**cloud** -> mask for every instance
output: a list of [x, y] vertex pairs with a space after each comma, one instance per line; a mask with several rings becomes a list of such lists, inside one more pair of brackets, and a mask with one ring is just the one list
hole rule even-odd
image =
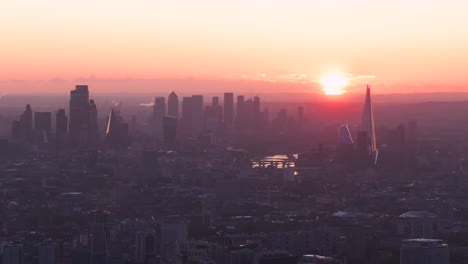
[[349, 79], [373, 79], [377, 77], [373, 75], [359, 75], [348, 73], [345, 76]]
[[56, 77], [54, 78], [53, 78], [47, 81], [55, 83], [61, 83], [66, 82], [66, 80], [62, 78]]

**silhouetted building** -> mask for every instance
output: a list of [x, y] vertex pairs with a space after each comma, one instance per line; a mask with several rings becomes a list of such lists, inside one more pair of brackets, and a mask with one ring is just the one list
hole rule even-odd
[[212, 104], [211, 106], [207, 106], [205, 110], [205, 128], [209, 131], [214, 132], [218, 132], [220, 129], [222, 124], [223, 114], [223, 110], [221, 106], [219, 104], [219, 98], [217, 97], [213, 97], [212, 100]]
[[69, 129], [70, 141], [73, 146], [81, 146], [89, 144], [90, 110], [88, 85], [76, 85], [75, 90], [70, 91], [70, 109], [69, 113], [70, 117], [69, 124]]
[[65, 112], [65, 109], [59, 109], [57, 113], [56, 114], [56, 134], [59, 135], [66, 135], [68, 130], [68, 119]]
[[435, 239], [409, 239], [407, 240], [403, 240], [403, 243], [400, 249], [400, 264], [449, 264], [449, 250], [448, 245], [441, 240]]
[[228, 129], [232, 128], [233, 123], [234, 119], [234, 97], [233, 93], [224, 93], [224, 126]]
[[375, 128], [373, 112], [373, 108], [371, 98], [371, 92], [370, 87], [371, 86], [367, 85], [366, 93], [365, 102], [361, 127], [361, 131], [366, 132], [367, 136], [367, 144], [366, 142], [368, 152], [372, 159], [372, 163], [375, 165], [377, 162], [378, 157], [378, 153], [376, 141]]
[[136, 263], [139, 264], [148, 264], [153, 262], [149, 262], [155, 259], [155, 255], [156, 243], [155, 239], [155, 234], [151, 232], [137, 232], [136, 235]]
[[24, 259], [23, 252], [23, 245], [19, 244], [8, 244], [3, 247], [2, 262], [2, 263], [9, 264], [23, 264]]
[[193, 120], [192, 122], [193, 117], [192, 106], [192, 101], [193, 101], [192, 97], [184, 97], [182, 103], [182, 110], [181, 129], [181, 133], [183, 137], [186, 137], [191, 135], [192, 134], [192, 130]]
[[88, 213], [89, 221], [89, 236], [88, 240], [90, 244], [91, 256], [91, 264], [107, 264], [109, 255], [109, 248], [110, 244], [109, 241], [109, 237], [110, 213], [103, 211], [92, 211]]
[[27, 141], [28, 142], [32, 142], [33, 117], [33, 113], [30, 104], [26, 105], [26, 109], [23, 113], [20, 118], [20, 129], [23, 140]]
[[171, 92], [168, 98], [168, 115], [171, 116], [178, 118], [179, 116], [179, 104], [178, 97], [175, 92]]
[[201, 95], [193, 95], [192, 98], [192, 127], [192, 131], [196, 137], [197, 136], [199, 135], [203, 132], [204, 126], [204, 113], [203, 96]]
[[177, 133], [178, 119], [175, 117], [171, 116], [167, 116], [163, 118], [163, 130], [164, 146], [170, 148], [172, 148], [176, 146]]
[[38, 264], [59, 264], [59, 248], [57, 244], [55, 243], [43, 243], [38, 246]]
[[124, 147], [128, 146], [129, 142], [128, 125], [123, 119], [118, 110], [111, 109], [107, 120], [106, 131], [106, 143], [110, 146], [115, 148]]

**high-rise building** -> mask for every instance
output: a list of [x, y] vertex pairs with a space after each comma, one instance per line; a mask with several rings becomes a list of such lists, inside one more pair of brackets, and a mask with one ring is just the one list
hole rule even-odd
[[448, 245], [441, 240], [435, 239], [407, 239], [409, 240], [404, 240], [400, 249], [400, 264], [449, 264], [449, 249]]
[[193, 123], [192, 119], [193, 115], [192, 110], [192, 97], [183, 97], [182, 106], [182, 111], [181, 128], [180, 130], [183, 137], [191, 136], [192, 132], [192, 123]]
[[175, 221], [167, 221], [160, 224], [160, 237], [161, 255], [163, 262], [161, 263], [176, 263], [176, 241], [186, 241], [188, 237], [187, 224], [183, 222]]
[[68, 130], [68, 119], [65, 112], [65, 109], [59, 109], [56, 114], [56, 134], [59, 135], [66, 135]]
[[15, 244], [11, 243], [4, 246], [3, 249], [2, 259], [2, 263], [15, 264], [23, 264], [23, 246], [20, 244]]
[[128, 146], [129, 140], [128, 125], [121, 116], [119, 111], [112, 109], [109, 111], [109, 115], [107, 121], [105, 135], [106, 133], [106, 143], [111, 147], [115, 148], [124, 147]]
[[26, 105], [26, 109], [23, 113], [20, 118], [20, 129], [23, 140], [30, 142], [32, 141], [33, 117], [33, 113], [30, 104]]
[[234, 97], [233, 93], [224, 93], [224, 126], [228, 129], [232, 128], [233, 123], [234, 119]]
[[367, 133], [367, 149], [369, 154], [372, 158], [372, 162], [375, 164], [377, 163], [378, 155], [378, 151], [376, 141], [375, 128], [373, 112], [373, 108], [371, 98], [371, 92], [370, 85], [367, 85], [363, 115], [361, 127], [361, 131]]
[[107, 264], [109, 256], [109, 235], [110, 213], [105, 211], [99, 211], [95, 210], [88, 213], [89, 221], [89, 238], [91, 254], [91, 264]]
[[98, 146], [99, 142], [99, 129], [97, 115], [98, 115], [97, 111], [97, 107], [93, 99], [89, 100], [88, 121], [88, 146], [92, 147], [94, 148]]
[[87, 85], [76, 85], [75, 89], [70, 92], [69, 130], [70, 138], [70, 142], [75, 146], [81, 146], [87, 144], [89, 140], [89, 91]]
[[52, 124], [52, 113], [50, 112], [35, 112], [34, 115], [34, 126], [36, 130], [43, 131], [49, 133], [51, 132]]
[[59, 262], [59, 249], [57, 244], [55, 243], [43, 243], [38, 246], [38, 264], [58, 264]]
[[245, 99], [243, 95], [239, 95], [238, 97], [237, 95], [237, 100], [236, 105], [237, 103], [236, 115], [235, 124], [236, 122], [236, 127], [238, 130], [243, 128], [244, 119], [245, 111], [244, 105], [245, 103]]
[[178, 119], [175, 117], [171, 116], [167, 116], [163, 118], [163, 132], [164, 146], [170, 148], [172, 148], [176, 146], [177, 132]]
[[212, 105], [205, 108], [205, 127], [207, 131], [214, 132], [218, 132], [221, 128], [223, 116], [223, 110], [221, 106], [219, 104], [219, 98], [217, 97], [213, 97], [212, 100]]
[[178, 97], [175, 92], [171, 92], [168, 98], [168, 115], [171, 116], [178, 118], [179, 116], [179, 104]]
[[136, 263], [139, 264], [147, 264], [151, 263], [150, 261], [155, 258], [155, 251], [156, 247], [155, 234], [152, 232], [146, 232], [140, 231], [136, 233]]
[[195, 136], [196, 136], [200, 135], [203, 131], [204, 127], [204, 109], [203, 96], [201, 95], [193, 95], [192, 98], [192, 131]]

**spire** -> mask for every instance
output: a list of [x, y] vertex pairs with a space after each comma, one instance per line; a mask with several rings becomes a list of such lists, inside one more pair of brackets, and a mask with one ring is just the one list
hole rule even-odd
[[375, 164], [377, 161], [377, 154], [378, 152], [376, 143], [375, 128], [373, 113], [373, 110], [371, 98], [371, 89], [369, 83], [367, 86], [365, 100], [361, 130], [362, 131], [367, 133], [368, 143], [367, 142], [368, 149], [370, 154], [375, 157]]

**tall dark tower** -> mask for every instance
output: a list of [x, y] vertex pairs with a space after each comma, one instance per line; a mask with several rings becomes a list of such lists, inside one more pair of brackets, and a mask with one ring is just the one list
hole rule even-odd
[[75, 90], [70, 91], [70, 116], [69, 127], [70, 141], [72, 145], [77, 146], [83, 145], [88, 143], [89, 131], [89, 93], [87, 85], [76, 85]]
[[178, 118], [179, 116], [179, 104], [178, 97], [175, 92], [171, 92], [171, 93], [168, 98], [168, 115], [174, 117]]
[[110, 213], [105, 211], [92, 211], [88, 213], [89, 221], [89, 237], [91, 253], [91, 264], [107, 264], [109, 256], [109, 235]]
[[33, 118], [33, 113], [30, 105], [28, 104], [27, 103], [26, 108], [26, 109], [23, 113], [20, 118], [20, 129], [22, 138], [30, 143], [32, 140]]
[[183, 97], [182, 106], [182, 111], [181, 128], [181, 132], [183, 137], [186, 137], [192, 134], [192, 97]]
[[373, 163], [376, 164], [377, 163], [378, 153], [376, 141], [375, 128], [373, 113], [373, 108], [371, 98], [371, 92], [370, 85], [367, 85], [363, 115], [361, 127], [361, 132], [366, 132], [367, 136], [367, 149], [369, 153], [373, 160]]
[[152, 123], [153, 134], [157, 141], [161, 140], [162, 138], [162, 126], [163, 118], [166, 114], [166, 108], [165, 97], [155, 97], [155, 99], [153, 109], [153, 115], [152, 119], [153, 125]]
[[56, 134], [57, 146], [61, 146], [65, 145], [68, 129], [68, 119], [65, 112], [65, 109], [59, 109], [56, 114]]
[[245, 99], [243, 95], [239, 95], [238, 97], [237, 95], [237, 100], [236, 119], [236, 128], [239, 129], [242, 127], [243, 123], [245, 110], [244, 107]]
[[89, 122], [88, 129], [88, 145], [92, 147], [97, 147], [99, 143], [99, 130], [97, 116], [97, 107], [93, 99], [89, 100], [88, 121]]
[[224, 124], [227, 129], [233, 128], [232, 127], [234, 119], [234, 97], [233, 93], [224, 93]]
[[203, 132], [204, 126], [204, 114], [203, 99], [203, 95], [193, 95], [192, 98], [192, 132], [197, 136], [201, 133]]

